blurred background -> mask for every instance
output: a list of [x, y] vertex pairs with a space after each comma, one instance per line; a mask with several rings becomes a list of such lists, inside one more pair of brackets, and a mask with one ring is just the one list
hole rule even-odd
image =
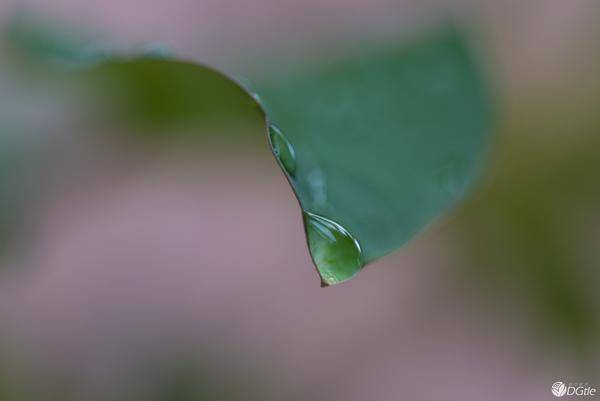
[[[487, 171], [470, 198], [399, 251], [372, 264], [353, 281], [321, 290], [306, 248], [299, 209], [292, 192], [271, 155], [259, 125], [244, 126], [248, 132], [233, 140], [218, 135], [186, 157], [166, 151], [139, 163], [120, 156], [72, 159], [58, 170], [59, 181], [75, 171], [79, 178], [57, 186], [48, 197], [20, 200], [36, 206], [28, 216], [27, 248], [3, 248], [0, 275], [0, 400], [81, 401], [104, 400], [186, 401], [191, 400], [552, 400], [551, 386], [555, 381], [582, 382], [600, 388], [600, 72], [600, 2], [593, 0], [510, 0], [506, 1], [272, 0], [179, 0], [144, 2], [137, 0], [37, 0], [1, 1], [0, 27], [7, 27], [24, 10], [59, 27], [86, 32], [101, 40], [95, 46], [173, 53], [236, 73], [260, 70], [293, 56], [316, 57], [340, 43], [394, 41], [418, 27], [438, 25], [452, 16], [468, 23], [496, 94], [496, 133]], [[30, 124], [59, 124], [62, 116], [78, 112], [53, 100], [51, 109], [36, 107], [46, 93], [31, 81], [27, 97], [4, 78], [1, 82], [2, 125], [21, 112]], [[54, 140], [43, 152], [65, 152], [63, 142]], [[40, 154], [21, 160], [25, 170]]]

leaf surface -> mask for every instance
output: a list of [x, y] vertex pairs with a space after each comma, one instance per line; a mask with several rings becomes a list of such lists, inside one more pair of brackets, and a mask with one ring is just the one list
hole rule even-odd
[[272, 146], [305, 214], [304, 221], [312, 256], [325, 285], [337, 283], [351, 278], [366, 264], [397, 249], [463, 196], [477, 175], [489, 137], [489, 104], [481, 72], [464, 39], [454, 29], [440, 34], [430, 36], [394, 50], [361, 55], [290, 73], [279, 74], [278, 78], [258, 85], [257, 90], [268, 112]]
[[[89, 62], [67, 70], [61, 77], [85, 89], [69, 99], [78, 116], [107, 132], [121, 133], [123, 129], [141, 135], [138, 139], [158, 138], [169, 141], [181, 138], [198, 140], [211, 132], [224, 132], [213, 127], [236, 124], [242, 127], [266, 121], [269, 143], [301, 206], [308, 244], [323, 285], [336, 284], [350, 279], [367, 264], [399, 248], [424, 227], [462, 198], [477, 176], [489, 136], [489, 103], [481, 72], [463, 37], [453, 29], [391, 49], [363, 52], [278, 72], [271, 70], [256, 80], [252, 94], [228, 77], [208, 67], [163, 57], [91, 57]], [[42, 60], [47, 60], [48, 46], [31, 46], [26, 49], [30, 60], [41, 47]], [[17, 204], [23, 196], [14, 197], [12, 191], [5, 191], [3, 204]], [[86, 60], [74, 50], [69, 50], [68, 59]]]

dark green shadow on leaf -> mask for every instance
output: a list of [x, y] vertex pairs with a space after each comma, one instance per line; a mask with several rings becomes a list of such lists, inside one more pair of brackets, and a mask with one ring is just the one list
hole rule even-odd
[[245, 90], [231, 79], [211, 68], [190, 62], [167, 59], [163, 57], [144, 56], [131, 59], [114, 59], [84, 70], [81, 77], [94, 96], [90, 118], [108, 126], [123, 126], [145, 136], [158, 136], [171, 137], [176, 132], [180, 131], [192, 136], [201, 136], [202, 128], [223, 125], [231, 126], [261, 123], [264, 116], [262, 110]]

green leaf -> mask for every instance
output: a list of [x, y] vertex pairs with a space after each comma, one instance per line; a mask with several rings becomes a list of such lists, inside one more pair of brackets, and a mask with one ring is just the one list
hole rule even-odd
[[[84, 105], [84, 119], [106, 132], [122, 133], [121, 127], [145, 138], [178, 139], [183, 131], [193, 138], [203, 137], [215, 125], [231, 124], [246, 125], [262, 121], [265, 116], [257, 101], [264, 107], [271, 146], [301, 205], [309, 248], [324, 286], [349, 280], [368, 263], [397, 249], [462, 197], [477, 175], [489, 134], [489, 106], [480, 70], [461, 35], [452, 29], [391, 50], [356, 53], [350, 57], [279, 72], [267, 71], [266, 78], [257, 80], [256, 94], [245, 91], [231, 79], [207, 67], [161, 57], [113, 58], [96, 64], [84, 63], [82, 69], [67, 72], [81, 79], [77, 84], [87, 89], [75, 102]], [[35, 54], [47, 54], [45, 47], [29, 46]], [[79, 59], [67, 52], [70, 59]]]
[[321, 276], [323, 285], [335, 284], [350, 279], [366, 264], [397, 249], [463, 196], [477, 174], [489, 135], [489, 107], [481, 73], [464, 40], [455, 30], [428, 37], [392, 51], [363, 55], [285, 74], [258, 84], [257, 90], [268, 112], [272, 147], [302, 207], [307, 237], [313, 260]]

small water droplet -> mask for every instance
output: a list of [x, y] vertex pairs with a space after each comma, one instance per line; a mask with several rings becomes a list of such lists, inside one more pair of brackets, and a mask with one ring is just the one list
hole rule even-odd
[[249, 79], [241, 75], [234, 74], [229, 76], [236, 82], [237, 86], [238, 85], [244, 89], [251, 97], [260, 108], [265, 108], [263, 100], [259, 94], [255, 91], [252, 84]]
[[279, 128], [272, 124], [269, 124], [269, 132], [270, 142], [274, 153], [282, 166], [290, 177], [294, 177], [296, 169], [296, 157], [294, 149], [288, 140], [284, 135]]
[[251, 97], [252, 97], [257, 104], [262, 107], [263, 107], [263, 103], [262, 98], [257, 94], [259, 93], [254, 92], [250, 92]]
[[343, 282], [348, 280], [354, 276], [363, 266], [362, 257], [362, 252], [358, 242], [346, 229], [339, 224], [324, 217], [308, 212], [304, 212], [304, 217], [310, 252], [313, 260], [317, 268], [322, 280], [322, 285], [326, 286]]

